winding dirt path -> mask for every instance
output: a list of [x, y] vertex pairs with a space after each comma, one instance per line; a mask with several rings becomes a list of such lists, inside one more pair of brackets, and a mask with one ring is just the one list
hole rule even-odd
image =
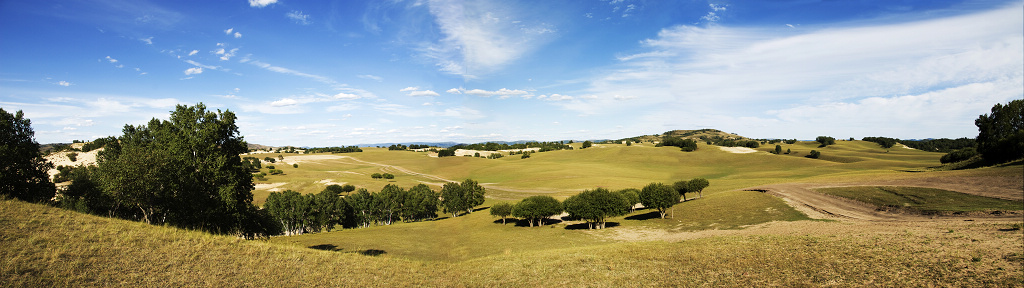
[[[1015, 183], [1017, 177], [964, 177], [962, 178], [924, 178], [872, 181], [849, 183], [788, 183], [764, 185], [745, 189], [744, 190], [762, 191], [771, 195], [781, 198], [791, 206], [812, 218], [821, 219], [852, 220], [883, 221], [923, 221], [941, 218], [963, 218], [965, 217], [931, 216], [880, 211], [874, 206], [866, 203], [813, 191], [818, 188], [861, 186], [905, 186], [934, 188], [988, 197], [1019, 201], [1024, 197], [1024, 193]], [[1001, 216], [985, 216], [985, 218], [1000, 219], [1000, 218], [1019, 219], [1022, 215], [1016, 214]]]

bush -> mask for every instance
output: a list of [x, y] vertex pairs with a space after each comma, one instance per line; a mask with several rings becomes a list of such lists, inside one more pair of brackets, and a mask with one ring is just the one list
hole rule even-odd
[[393, 179], [396, 177], [392, 174], [388, 173], [385, 173], [381, 176], [385, 179], [389, 179], [387, 180]]
[[832, 137], [824, 136], [818, 136], [815, 141], [819, 143], [820, 143], [819, 147], [826, 147], [829, 145], [834, 145], [836, 140]]
[[268, 165], [265, 167], [271, 170], [275, 169], [277, 168], [273, 165]]
[[298, 168], [298, 164], [297, 163], [292, 165], [294, 169], [295, 168]]
[[815, 150], [811, 150], [809, 154], [810, 155], [805, 156], [805, 157], [814, 159], [818, 159], [820, 156], [820, 152], [819, 152]]
[[68, 159], [72, 162], [76, 162], [78, 154], [74, 152], [72, 152], [67, 154]]
[[940, 162], [944, 164], [949, 163], [953, 163], [963, 161], [971, 158], [978, 154], [975, 148], [971, 147], [970, 148], [966, 148], [953, 151], [945, 155], [940, 158]]

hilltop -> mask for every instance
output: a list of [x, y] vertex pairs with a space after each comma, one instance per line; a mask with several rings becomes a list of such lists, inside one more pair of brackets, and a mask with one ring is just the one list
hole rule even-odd
[[637, 136], [619, 139], [614, 141], [621, 143], [628, 140], [637, 143], [645, 142], [652, 143], [660, 142], [665, 137], [674, 137], [684, 139], [688, 139], [701, 142], [716, 140], [746, 140], [751, 138], [738, 135], [739, 134], [725, 132], [720, 130], [712, 129], [700, 129], [698, 130], [673, 130], [658, 134]]

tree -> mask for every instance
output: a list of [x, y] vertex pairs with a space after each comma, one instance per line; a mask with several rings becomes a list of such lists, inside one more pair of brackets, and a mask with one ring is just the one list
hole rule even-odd
[[818, 159], [820, 156], [820, 152], [819, 152], [815, 150], [811, 150], [809, 154], [806, 157], [814, 159]]
[[570, 197], [563, 202], [564, 209], [572, 217], [586, 220], [590, 229], [601, 229], [605, 228], [606, 220], [609, 217], [621, 216], [626, 214], [630, 206], [627, 199], [622, 195], [617, 193], [613, 193], [603, 188], [598, 188], [594, 190], [586, 190], [579, 194]]
[[592, 147], [593, 142], [592, 142], [588, 140], [584, 142], [583, 142], [581, 146], [581, 149], [585, 149], [591, 147]]
[[819, 143], [819, 148], [828, 146], [829, 145], [834, 145], [836, 140], [832, 137], [824, 136], [818, 136], [815, 141]]
[[0, 159], [0, 194], [7, 195], [27, 202], [41, 202], [48, 201], [54, 197], [56, 189], [54, 184], [50, 180], [47, 171], [52, 168], [51, 164], [44, 159], [39, 149], [39, 145], [34, 139], [34, 132], [31, 126], [31, 121], [24, 117], [24, 113], [20, 110], [14, 114], [9, 113], [0, 108], [0, 155], [4, 155]]
[[406, 200], [407, 192], [403, 189], [393, 184], [385, 185], [376, 198], [380, 200], [379, 202], [381, 213], [380, 217], [384, 225], [391, 225], [396, 218], [400, 217]]
[[374, 198], [366, 189], [360, 188], [354, 193], [345, 198], [344, 198], [348, 204], [348, 206], [352, 208], [352, 212], [355, 217], [354, 221], [358, 227], [369, 227], [370, 223], [374, 222], [375, 218], [373, 206]]
[[134, 126], [126, 125], [117, 142], [110, 143], [100, 156], [99, 173], [104, 190], [122, 207], [137, 209], [137, 217], [146, 222], [156, 224], [164, 223], [179, 227], [228, 234], [250, 234], [243, 230], [252, 225], [243, 225], [244, 221], [251, 220], [258, 209], [252, 204], [252, 191], [254, 187], [251, 174], [243, 167], [239, 155], [247, 151], [247, 145], [239, 134], [234, 113], [227, 111], [207, 111], [205, 105], [201, 103], [193, 106], [178, 105], [168, 120], [151, 119], [147, 125]]
[[702, 198], [702, 190], [709, 186], [709, 181], [703, 178], [693, 178], [695, 179], [691, 179], [688, 183], [688, 188], [687, 190], [691, 192], [696, 192], [699, 194], [699, 198]]
[[295, 168], [298, 168], [298, 164], [296, 163], [292, 165], [294, 169]]
[[940, 159], [940, 163], [946, 164], [947, 163], [952, 163], [967, 160], [977, 155], [976, 149], [972, 147], [955, 150], [944, 155]]
[[403, 209], [403, 215], [402, 217], [408, 221], [419, 221], [437, 218], [438, 202], [438, 194], [424, 184], [419, 184], [409, 189], [407, 195]]
[[459, 212], [467, 210], [468, 205], [464, 196], [464, 192], [459, 184], [454, 182], [448, 182], [442, 188], [440, 194], [441, 199], [440, 203], [445, 213], [451, 213], [453, 217], [457, 217]]
[[1015, 160], [1024, 157], [1024, 100], [1014, 100], [1004, 105], [997, 103], [991, 110], [991, 114], [984, 114], [979, 116], [975, 123], [979, 130], [977, 141], [977, 152], [981, 154], [983, 158], [989, 161], [1002, 162]]
[[310, 214], [310, 200], [297, 192], [291, 190], [287, 190], [283, 192], [271, 192], [264, 205], [264, 209], [273, 217], [279, 221], [286, 235], [295, 235], [305, 233], [305, 224], [307, 216]]
[[774, 154], [782, 154], [782, 149], [781, 145], [776, 144], [774, 151]]
[[395, 178], [396, 177], [392, 174], [388, 173], [385, 173], [381, 176], [385, 179], [386, 179], [390, 180]]
[[685, 180], [679, 180], [681, 181], [674, 182], [672, 186], [673, 190], [677, 192], [681, 197], [682, 201], [686, 201], [685, 193], [690, 192], [694, 192], [689, 190], [689, 182]]
[[471, 179], [467, 179], [460, 184], [466, 198], [465, 202], [469, 205], [467, 208], [467, 214], [472, 213], [474, 207], [481, 205], [485, 202], [485, 196], [486, 190], [475, 181]]
[[642, 189], [639, 194], [640, 201], [645, 207], [657, 209], [662, 219], [664, 219], [669, 209], [679, 202], [680, 198], [680, 194], [671, 187], [662, 183], [651, 183]]
[[556, 199], [550, 196], [539, 195], [528, 197], [522, 200], [513, 207], [512, 216], [525, 219], [529, 222], [530, 227], [534, 227], [534, 222], [536, 221], [539, 227], [543, 225], [543, 219], [560, 214], [563, 211], [561, 203]]
[[495, 216], [501, 217], [502, 223], [506, 225], [506, 218], [512, 213], [513, 205], [506, 202], [495, 204], [490, 207], [490, 215]]
[[383, 177], [384, 176], [380, 173], [373, 173], [372, 175], [371, 173], [371, 178], [374, 179], [382, 179]]
[[633, 213], [635, 205], [640, 203], [639, 196], [638, 197], [639, 190], [632, 188], [625, 189], [615, 192], [623, 196], [629, 206], [629, 211]]

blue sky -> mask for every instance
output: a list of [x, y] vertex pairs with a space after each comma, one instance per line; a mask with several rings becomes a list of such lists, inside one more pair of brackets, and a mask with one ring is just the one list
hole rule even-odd
[[756, 138], [790, 138], [887, 136], [906, 139], [976, 137], [973, 120], [996, 104], [1024, 97], [1024, 2], [998, 1], [349, 1], [243, 0], [227, 1], [155, 1], [133, 0], [61, 1], [0, 1], [0, 108], [26, 111], [40, 143], [67, 142], [121, 134], [124, 124], [140, 125], [154, 117], [166, 119], [176, 104], [205, 103], [209, 108], [234, 111], [245, 140], [265, 145], [334, 146], [385, 142], [448, 141], [463, 142], [623, 138], [680, 129], [712, 128]]

